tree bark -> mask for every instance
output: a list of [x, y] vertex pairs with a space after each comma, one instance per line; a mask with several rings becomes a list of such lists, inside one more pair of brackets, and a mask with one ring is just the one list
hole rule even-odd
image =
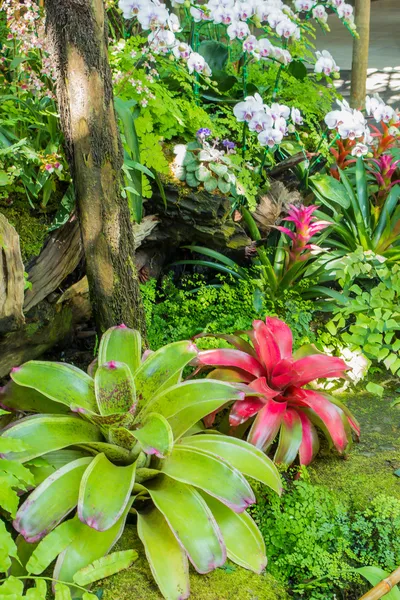
[[359, 109], [363, 108], [365, 103], [368, 62], [370, 27], [370, 22], [371, 0], [355, 0], [355, 21], [359, 38], [354, 38], [353, 45], [352, 73], [351, 78], [351, 98], [350, 102], [352, 107]]
[[97, 328], [99, 333], [113, 325], [122, 323], [145, 332], [145, 321], [134, 257], [134, 240], [128, 204], [120, 195], [121, 171], [123, 155], [121, 142], [114, 110], [111, 73], [108, 61], [107, 47], [108, 27], [103, 0], [45, 0], [46, 14], [46, 28], [56, 65], [57, 79], [57, 94], [62, 128], [65, 136], [66, 151], [74, 183], [86, 262], [91, 301]]

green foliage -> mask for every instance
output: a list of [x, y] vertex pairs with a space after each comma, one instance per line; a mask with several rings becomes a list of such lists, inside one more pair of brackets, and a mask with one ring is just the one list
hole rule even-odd
[[400, 559], [399, 529], [400, 525], [400, 500], [389, 496], [379, 495], [364, 509], [357, 509], [326, 487], [311, 484], [305, 468], [300, 479], [286, 482], [283, 497], [274, 497], [259, 486], [257, 496], [258, 503], [251, 511], [263, 534], [266, 543], [270, 572], [291, 589], [295, 599], [306, 598], [310, 600], [332, 600], [346, 593], [351, 597], [359, 597], [360, 578], [356, 569], [363, 565], [376, 565], [390, 572], [398, 566]]
[[[74, 595], [85, 598], [83, 586], [128, 567], [138, 555], [131, 551], [108, 554], [120, 536], [131, 508], [137, 517], [138, 534], [145, 548], [154, 578], [165, 598], [176, 600], [189, 592], [188, 557], [199, 573], [206, 573], [224, 564], [227, 556], [239, 565], [258, 573], [264, 569], [266, 561], [263, 538], [245, 509], [256, 500], [245, 476], [256, 479], [277, 492], [281, 489], [280, 477], [273, 463], [262, 452], [246, 442], [225, 436], [203, 435], [196, 437], [202, 418], [231, 401], [242, 399], [242, 391], [227, 383], [209, 379], [182, 381], [183, 369], [197, 357], [197, 348], [189, 341], [172, 343], [142, 358], [142, 341], [139, 333], [122, 325], [109, 329], [100, 340], [98, 359], [90, 368], [91, 376], [69, 364], [31, 361], [11, 371], [12, 380], [1, 391], [2, 405], [24, 412], [31, 410], [33, 402], [37, 411], [44, 407], [45, 413], [18, 419], [0, 433], [0, 451], [4, 457], [0, 465], [5, 474], [0, 489], [11, 490], [4, 498], [3, 506], [14, 517], [13, 526], [31, 546], [32, 552], [25, 565], [28, 574], [40, 575], [56, 559], [54, 577], [74, 588]], [[20, 507], [12, 488], [26, 491], [25, 482], [33, 489]], [[38, 459], [35, 479], [25, 467]], [[5, 549], [11, 554], [16, 550], [3, 533]], [[241, 538], [241, 548], [237, 549], [236, 536]], [[77, 509], [72, 519], [63, 519]], [[81, 450], [67, 450], [71, 445]], [[49, 466], [55, 469], [48, 475]]]
[[[400, 374], [400, 266], [396, 264], [390, 266], [380, 260], [372, 253], [365, 253], [360, 249], [346, 257], [339, 274], [344, 290], [340, 304], [332, 307], [334, 315], [327, 325], [328, 331], [335, 336], [339, 333], [344, 343], [353, 348], [359, 348], [369, 359], [383, 364], [392, 374]], [[358, 283], [351, 284], [356, 276]]]
[[[279, 298], [273, 299], [266, 296], [255, 296], [256, 286], [253, 280], [244, 280], [233, 283], [230, 279], [220, 277], [218, 286], [210, 286], [200, 277], [193, 276], [182, 282], [179, 288], [174, 285], [171, 276], [165, 279], [160, 290], [157, 289], [156, 281], [152, 280], [141, 286], [145, 307], [149, 341], [152, 347], [157, 348], [169, 342], [192, 337], [200, 332], [217, 333], [222, 331], [226, 333], [250, 329], [253, 319], [264, 318], [266, 314], [279, 316], [286, 321], [293, 331], [296, 345], [315, 341], [313, 332], [310, 327], [312, 318], [312, 303], [304, 301], [295, 293], [287, 291]], [[218, 347], [222, 341], [210, 338], [206, 338], [196, 341], [200, 347]], [[192, 291], [195, 286], [196, 291]]]

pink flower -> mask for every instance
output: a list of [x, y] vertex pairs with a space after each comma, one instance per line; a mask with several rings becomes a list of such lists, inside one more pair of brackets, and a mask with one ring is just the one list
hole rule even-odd
[[288, 236], [292, 241], [292, 245], [290, 253], [290, 264], [307, 258], [307, 254], [303, 254], [303, 251], [312, 249], [311, 245], [308, 243], [314, 235], [329, 226], [330, 222], [316, 219], [313, 214], [318, 207], [313, 205], [307, 207], [303, 206], [297, 207], [290, 204], [288, 214], [290, 215], [283, 220], [295, 223], [295, 230], [293, 231], [287, 227], [277, 226], [277, 229]]

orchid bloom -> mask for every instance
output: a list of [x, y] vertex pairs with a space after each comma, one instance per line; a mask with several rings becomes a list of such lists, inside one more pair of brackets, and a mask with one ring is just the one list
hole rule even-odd
[[[305, 346], [293, 353], [292, 348], [293, 343], [291, 330], [283, 321], [273, 317], [266, 317], [265, 323], [260, 320], [253, 321], [253, 329], [247, 333], [252, 343], [248, 343], [238, 335], [221, 336], [233, 345], [236, 349], [216, 349], [201, 351], [194, 363], [200, 367], [214, 367], [207, 377], [249, 385], [245, 399], [235, 402], [230, 411], [229, 421], [232, 428], [245, 423], [255, 416], [247, 437], [248, 441], [260, 449], [267, 451], [279, 433], [279, 440], [274, 459], [277, 463], [292, 464], [298, 453], [300, 464], [308, 465], [319, 450], [319, 440], [315, 425], [319, 427], [340, 453], [345, 453], [351, 444], [351, 428], [358, 436], [360, 432], [358, 424], [346, 406], [326, 393], [305, 388], [307, 384], [319, 379], [343, 377], [348, 368], [342, 359], [322, 354], [311, 346]], [[211, 426], [215, 412], [205, 419], [206, 426]]]
[[309, 244], [310, 239], [317, 233], [330, 225], [330, 222], [321, 220], [317, 221], [313, 214], [318, 207], [313, 205], [306, 207], [302, 206], [298, 207], [290, 204], [288, 212], [290, 215], [283, 220], [292, 221], [295, 225], [295, 230], [293, 231], [287, 227], [277, 226], [276, 229], [289, 236], [292, 241], [289, 264], [304, 260], [308, 258], [308, 254], [304, 254], [304, 250], [308, 250], [318, 248], [314, 244], [313, 247]]

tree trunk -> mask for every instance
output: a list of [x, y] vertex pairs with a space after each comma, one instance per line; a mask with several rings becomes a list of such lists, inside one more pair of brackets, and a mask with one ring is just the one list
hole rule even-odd
[[121, 169], [123, 161], [123, 152], [114, 110], [111, 73], [108, 61], [107, 47], [108, 27], [103, 0], [45, 0], [46, 14], [46, 28], [56, 65], [57, 79], [57, 94], [62, 128], [65, 136], [66, 151], [74, 183], [86, 262], [91, 301], [97, 328], [100, 334], [110, 326], [122, 323], [145, 332], [145, 322], [134, 258], [134, 240], [128, 204], [120, 195]]
[[359, 109], [363, 108], [365, 103], [368, 62], [370, 27], [370, 20], [371, 0], [355, 0], [355, 21], [357, 29], [360, 38], [354, 38], [353, 47], [352, 71], [351, 80], [351, 107]]

